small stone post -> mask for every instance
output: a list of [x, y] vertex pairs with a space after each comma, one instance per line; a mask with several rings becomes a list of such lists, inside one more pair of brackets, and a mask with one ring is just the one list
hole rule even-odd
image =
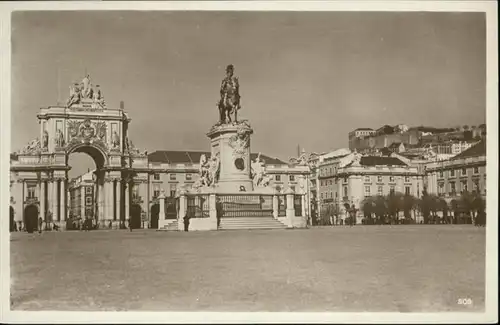
[[183, 232], [184, 228], [184, 216], [186, 215], [187, 207], [187, 200], [186, 193], [184, 189], [181, 189], [179, 193], [179, 203], [178, 222], [178, 230]]
[[275, 190], [275, 193], [273, 195], [273, 216], [276, 220], [279, 216], [279, 198]]
[[209, 209], [210, 227], [213, 230], [217, 230], [217, 218], [216, 199], [216, 194], [212, 192], [209, 195]]
[[288, 226], [290, 228], [294, 227], [293, 226], [293, 218], [295, 217], [294, 200], [294, 191], [290, 188], [288, 188], [285, 193], [286, 195], [287, 204], [286, 209], [286, 214]]

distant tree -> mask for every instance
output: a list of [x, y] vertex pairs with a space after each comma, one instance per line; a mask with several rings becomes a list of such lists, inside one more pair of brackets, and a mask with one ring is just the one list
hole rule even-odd
[[437, 212], [439, 211], [443, 211], [441, 209], [441, 198], [438, 196], [434, 194], [430, 194], [428, 197], [428, 201], [430, 209], [431, 223], [437, 223], [439, 219], [438, 220], [438, 216]]
[[424, 190], [422, 195], [421, 204], [420, 202], [423, 218], [424, 224], [426, 224], [430, 223], [431, 219], [431, 212], [433, 211], [434, 207], [434, 198], [433, 196], [428, 194], [426, 190]]
[[389, 134], [393, 134], [394, 132], [394, 127], [387, 125], [385, 127], [384, 125], [383, 132], [383, 133], [389, 135]]
[[358, 210], [354, 205], [355, 204], [349, 205], [349, 203], [344, 203], [344, 207], [346, 211], [347, 215], [346, 222], [350, 225], [352, 225], [356, 223], [356, 214]]
[[474, 192], [463, 191], [458, 201], [458, 205], [460, 206], [463, 213], [470, 218], [471, 222], [475, 224], [477, 216], [481, 213], [482, 214], [485, 210], [485, 201], [480, 194], [474, 191]]
[[405, 223], [411, 223], [412, 218], [411, 215], [411, 211], [415, 209], [417, 207], [418, 203], [418, 199], [415, 197], [411, 195], [404, 195], [403, 199], [403, 203], [402, 205], [405, 219]]
[[448, 215], [449, 208], [447, 203], [443, 198], [439, 198], [437, 202], [438, 207], [439, 211], [441, 211], [443, 216], [443, 220], [442, 221], [447, 224], [451, 223], [449, 218]]
[[386, 197], [388, 209], [388, 213], [390, 218], [390, 223], [392, 224], [396, 224], [398, 220], [399, 213], [402, 209], [403, 201], [403, 194], [398, 192], [394, 193], [391, 193]]
[[469, 130], [469, 126], [467, 125], [463, 125], [463, 130], [465, 131]]
[[365, 224], [373, 224], [373, 216], [375, 208], [375, 203], [373, 198], [371, 197], [367, 197], [362, 201], [361, 206], [362, 211], [364, 216]]
[[376, 219], [376, 223], [379, 224], [384, 224], [388, 210], [388, 207], [386, 199], [384, 196], [378, 195], [373, 200], [374, 205], [373, 210], [374, 215], [375, 213]]

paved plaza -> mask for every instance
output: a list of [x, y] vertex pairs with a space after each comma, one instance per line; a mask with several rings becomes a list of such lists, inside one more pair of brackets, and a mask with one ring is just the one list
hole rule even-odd
[[[447, 226], [433, 225], [415, 225], [411, 226], [372, 226], [336, 227], [295, 230], [267, 230], [200, 232], [117, 231], [24, 233], [11, 233], [11, 305], [14, 310], [130, 310], [155, 311], [411, 311], [480, 311], [484, 310], [485, 262], [485, 230], [468, 225]], [[457, 299], [470, 298], [474, 304], [467, 306], [457, 304]]]

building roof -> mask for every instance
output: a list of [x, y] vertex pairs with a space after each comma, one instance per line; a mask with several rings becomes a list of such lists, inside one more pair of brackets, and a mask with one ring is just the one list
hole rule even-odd
[[482, 140], [480, 142], [464, 151], [457, 155], [451, 158], [451, 160], [461, 159], [473, 157], [486, 156], [486, 141]]
[[371, 128], [365, 128], [361, 127], [363, 128], [358, 128], [353, 131], [365, 131], [363, 130], [369, 131], [373, 131], [373, 129]]
[[390, 166], [405, 166], [406, 164], [401, 160], [395, 157], [373, 156], [362, 156], [360, 160], [360, 165], [365, 166], [379, 166], [383, 165]]
[[[200, 162], [201, 155], [204, 154], [208, 157], [212, 153], [205, 151], [178, 151], [162, 150], [158, 150], [148, 154], [148, 158], [149, 162], [164, 163], [176, 164], [177, 163], [182, 164], [186, 164], [191, 163], [196, 164]], [[266, 164], [273, 165], [282, 165], [287, 163], [277, 158], [274, 158], [261, 154], [261, 158], [265, 161]], [[251, 153], [251, 159], [254, 160], [258, 155], [258, 153]]]

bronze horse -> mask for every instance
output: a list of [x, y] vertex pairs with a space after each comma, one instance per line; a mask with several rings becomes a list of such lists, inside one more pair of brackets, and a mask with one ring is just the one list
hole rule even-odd
[[233, 122], [232, 117], [233, 114], [234, 116], [234, 122], [237, 122], [237, 111], [238, 111], [240, 107], [239, 102], [239, 98], [240, 97], [235, 94], [234, 95], [228, 98], [227, 95], [218, 102], [218, 106], [220, 117], [220, 122], [223, 123], [231, 123]]

